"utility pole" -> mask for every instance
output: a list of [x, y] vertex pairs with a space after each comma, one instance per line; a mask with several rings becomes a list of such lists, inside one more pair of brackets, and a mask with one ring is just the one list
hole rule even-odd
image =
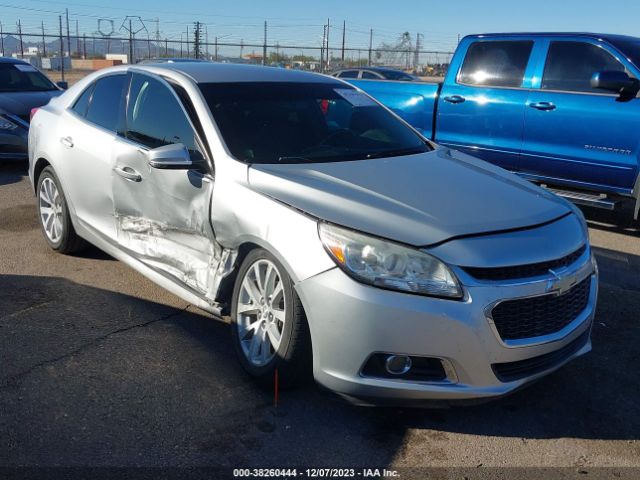
[[131, 64], [134, 63], [134, 56], [133, 58], [134, 52], [133, 39], [134, 37], [132, 27], [132, 21], [133, 20], [129, 19], [129, 62], [127, 62]]
[[64, 43], [63, 38], [62, 21], [62, 17], [60, 14], [59, 19], [59, 33], [60, 49], [61, 71], [61, 81], [63, 82], [65, 81], [64, 64]]
[[372, 49], [373, 33], [373, 29], [370, 29], [370, 38], [368, 56], [368, 66], [371, 66], [372, 62]]
[[3, 32], [2, 23], [0, 20], [0, 56], [4, 56], [4, 39]]
[[186, 37], [186, 45], [187, 57], [191, 56], [190, 55], [190, 51], [189, 36], [189, 27], [187, 24]]
[[20, 46], [21, 58], [24, 58], [24, 54], [23, 41], [21, 26], [21, 22], [22, 21], [18, 20], [18, 28], [19, 40]]
[[76, 50], [78, 54], [79, 55], [80, 55], [81, 49], [79, 31], [79, 24], [77, 18], [76, 21]]
[[70, 58], [71, 56], [71, 45], [70, 38], [69, 19], [68, 9], [69, 8], [65, 9], [66, 15], [66, 26], [67, 40], [68, 54]]
[[242, 58], [243, 57], [244, 43], [243, 39], [241, 39], [240, 44], [240, 58]]
[[263, 52], [262, 65], [266, 65], [267, 59], [267, 21], [264, 21], [264, 35], [263, 48]]
[[156, 45], [156, 57], [160, 57], [160, 51], [161, 45], [160, 47], [161, 38], [160, 40], [159, 22], [159, 18], [156, 17], [155, 21], [156, 25], [156, 33], [155, 37]]
[[184, 57], [183, 56], [183, 45], [182, 32], [180, 35], [180, 58]]
[[328, 17], [327, 22], [327, 32], [326, 41], [327, 39], [326, 48], [326, 67], [328, 71], [330, 68], [330, 53], [329, 48], [330, 20]]
[[[83, 51], [83, 57], [81, 58], [85, 59], [87, 58], [86, 41], [86, 34], [83, 34], [83, 39], [82, 43]], [[108, 47], [107, 50], [107, 54], [109, 50], [109, 48]]]
[[416, 43], [414, 55], [414, 69], [417, 71], [419, 64], [420, 57], [421, 43], [421, 34], [417, 32], [416, 37]]
[[218, 38], [219, 37], [215, 36], [214, 41], [214, 60], [217, 61], [218, 61]]
[[43, 52], [43, 56], [46, 57], [46, 45], [45, 34], [44, 23], [42, 20], [41, 24], [42, 36]]
[[209, 46], [208, 27], [209, 26], [205, 24], [205, 52], [206, 60], [210, 61]]
[[346, 21], [343, 20], [343, 24], [342, 41], [341, 60], [344, 67], [345, 55], [345, 43], [346, 25]]
[[168, 57], [168, 40], [165, 36], [165, 57]]
[[[129, 35], [129, 63], [135, 63], [135, 35], [143, 30], [147, 32], [148, 45], [150, 49], [149, 40], [149, 32], [146, 27], [143, 20], [140, 16], [126, 16], [123, 21], [120, 30], [124, 29], [128, 31]], [[133, 31], [133, 24], [132, 20], [133, 18], [137, 19], [141, 26], [137, 30]], [[128, 28], [126, 25], [128, 20]], [[94, 46], [95, 44], [95, 36], [94, 38]]]
[[196, 21], [194, 25], [195, 26], [194, 35], [194, 57], [198, 60], [201, 56], [201, 25], [199, 21]]
[[324, 72], [324, 66], [325, 50], [325, 46], [327, 31], [327, 24], [323, 25], [323, 31], [322, 44], [320, 54], [320, 72]]

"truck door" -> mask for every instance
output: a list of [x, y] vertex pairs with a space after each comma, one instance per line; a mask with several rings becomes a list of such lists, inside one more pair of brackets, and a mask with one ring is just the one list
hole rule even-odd
[[637, 176], [637, 165], [640, 124], [640, 98], [621, 102], [617, 95], [591, 88], [590, 81], [593, 74], [599, 71], [625, 71], [633, 76], [613, 50], [601, 42], [586, 39], [572, 40], [548, 40], [548, 50], [543, 69], [538, 76], [542, 80], [531, 91], [527, 104], [525, 119], [525, 131], [521, 162], [521, 169], [532, 176], [558, 183], [598, 188], [631, 189]]
[[524, 122], [524, 111], [528, 95], [527, 84], [527, 68], [534, 44], [531, 39], [495, 40], [476, 39], [471, 40], [461, 65], [452, 64], [442, 89], [438, 105], [435, 141], [461, 150], [510, 170], [519, 170], [518, 159], [521, 147]]

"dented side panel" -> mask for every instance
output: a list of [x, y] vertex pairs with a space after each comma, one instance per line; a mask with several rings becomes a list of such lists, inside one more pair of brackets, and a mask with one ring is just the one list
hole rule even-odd
[[147, 162], [145, 152], [125, 141], [121, 141], [116, 149], [116, 168], [126, 168], [140, 175], [140, 181], [127, 180], [114, 171], [112, 176], [117, 240], [120, 245], [136, 258], [152, 268], [172, 277], [213, 304], [221, 279], [228, 274], [235, 258], [235, 252], [223, 249], [217, 242], [210, 222], [211, 202], [214, 183], [212, 177], [193, 170], [164, 170], [151, 168]]

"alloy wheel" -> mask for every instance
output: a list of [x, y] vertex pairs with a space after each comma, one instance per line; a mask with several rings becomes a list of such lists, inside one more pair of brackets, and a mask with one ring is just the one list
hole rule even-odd
[[54, 244], [60, 241], [63, 234], [63, 210], [62, 199], [58, 189], [55, 183], [52, 179], [47, 177], [41, 182], [39, 192], [39, 205], [40, 219], [44, 230], [49, 240]]

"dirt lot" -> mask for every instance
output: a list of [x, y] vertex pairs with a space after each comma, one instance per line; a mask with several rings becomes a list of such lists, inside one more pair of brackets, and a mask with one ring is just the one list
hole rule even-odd
[[[593, 333], [594, 351], [517, 394], [482, 406], [443, 410], [369, 409], [352, 407], [314, 385], [282, 394], [278, 409], [273, 409], [272, 392], [259, 389], [243, 374], [234, 357], [228, 326], [174, 297], [119, 262], [94, 249], [80, 256], [64, 257], [47, 248], [36, 223], [35, 203], [22, 165], [6, 165], [0, 169], [0, 466], [217, 466], [230, 474], [232, 467], [469, 467], [464, 476], [456, 469], [450, 478], [475, 478], [494, 467], [565, 467], [562, 478], [638, 478], [640, 463], [640, 313], [640, 233], [622, 220], [587, 211], [602, 276], [598, 313]], [[526, 471], [515, 469], [508, 478], [524, 478]], [[420, 478], [427, 478], [424, 470], [406, 470]], [[557, 470], [545, 470], [545, 479]]]

